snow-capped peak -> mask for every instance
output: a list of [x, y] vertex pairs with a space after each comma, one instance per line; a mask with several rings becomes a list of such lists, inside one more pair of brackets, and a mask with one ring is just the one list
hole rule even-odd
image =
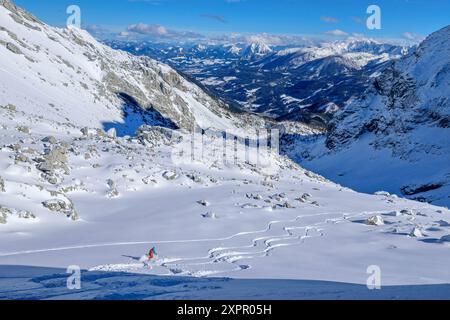
[[265, 43], [261, 41], [257, 41], [252, 43], [243, 51], [243, 57], [252, 59], [253, 58], [260, 58], [265, 56], [273, 52], [273, 50]]
[[205, 45], [201, 44], [197, 44], [195, 47], [196, 50], [200, 52], [202, 52], [206, 50], [207, 48]]
[[229, 53], [235, 55], [239, 55], [241, 53], [242, 49], [243, 48], [241, 48], [235, 44], [233, 44], [229, 45], [225, 46], [225, 47]]
[[[449, 58], [450, 56], [450, 26], [449, 26], [437, 31], [428, 36], [408, 58], [403, 60], [398, 63], [398, 67], [405, 71], [416, 79], [422, 84], [428, 83], [431, 87], [438, 76], [441, 80], [443, 76], [450, 76]], [[450, 82], [439, 81], [439, 84], [448, 88]], [[445, 91], [449, 94], [449, 91]]]

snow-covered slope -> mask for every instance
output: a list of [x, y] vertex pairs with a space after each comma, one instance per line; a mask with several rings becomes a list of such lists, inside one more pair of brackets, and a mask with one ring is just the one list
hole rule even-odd
[[[92, 271], [125, 272], [175, 276], [228, 276], [237, 278], [310, 279], [366, 284], [368, 266], [377, 265], [382, 269], [382, 285], [397, 284], [446, 283], [450, 282], [449, 261], [450, 212], [446, 209], [385, 194], [369, 195], [354, 192], [300, 167], [287, 158], [271, 152], [258, 160], [269, 160], [267, 166], [247, 159], [238, 161], [235, 149], [258, 152], [258, 145], [233, 137], [224, 141], [221, 133], [203, 139], [206, 147], [192, 157], [185, 148], [199, 148], [187, 132], [171, 130], [170, 123], [183, 127], [204, 121], [210, 126], [229, 129], [245, 121], [233, 117], [220, 117], [223, 111], [198, 87], [181, 78], [168, 67], [145, 58], [138, 58], [100, 45], [87, 34], [78, 30], [53, 29], [35, 20], [8, 2], [0, 6], [1, 35], [0, 146], [0, 265], [63, 267], [77, 265]], [[135, 136], [115, 135], [121, 128], [117, 123], [141, 124], [146, 116], [161, 126], [140, 126]], [[126, 105], [152, 103], [155, 110], [147, 113], [135, 106], [121, 116], [116, 95], [119, 90]], [[159, 256], [149, 264], [144, 255], [154, 245]], [[290, 123], [289, 127], [300, 135], [312, 133], [305, 127]], [[223, 146], [232, 145], [232, 152], [224, 152]], [[106, 132], [100, 127], [117, 129]], [[247, 120], [244, 129], [253, 123]]]
[[136, 57], [100, 44], [85, 31], [74, 28], [60, 29], [47, 26], [7, 1], [3, 0], [0, 9], [0, 71], [2, 75], [0, 79], [0, 89], [3, 93], [0, 98], [0, 104], [14, 103], [20, 111], [28, 111], [59, 121], [98, 128], [105, 123], [121, 121], [124, 106], [132, 101], [141, 108], [154, 111], [164, 118], [174, 127], [191, 129], [196, 125], [203, 127], [229, 128], [239, 121], [228, 112], [226, 105], [204, 93], [200, 88], [185, 79], [168, 66], [144, 57]]
[[344, 184], [365, 192], [371, 192], [383, 188], [391, 192], [439, 204], [450, 206], [450, 52], [450, 26], [432, 34], [413, 52], [404, 58], [391, 63], [383, 73], [374, 79], [373, 84], [361, 99], [352, 102], [343, 110], [335, 115], [325, 142], [327, 149], [316, 148], [306, 156], [311, 163], [305, 162], [306, 166], [315, 168], [323, 174]]

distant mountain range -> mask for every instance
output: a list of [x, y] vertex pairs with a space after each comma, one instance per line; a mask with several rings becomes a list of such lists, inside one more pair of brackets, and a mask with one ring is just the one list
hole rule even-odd
[[107, 45], [138, 55], [145, 55], [167, 63], [203, 84], [210, 90], [231, 104], [247, 111], [263, 114], [279, 120], [294, 120], [326, 126], [332, 115], [350, 100], [358, 98], [367, 88], [371, 78], [383, 69], [387, 61], [398, 58], [408, 53], [411, 48], [383, 43], [368, 39], [355, 39], [326, 43], [316, 46], [307, 46], [298, 48], [282, 47], [272, 48], [262, 42], [256, 42], [248, 45], [243, 43], [220, 45], [196, 45], [176, 46], [163, 44], [108, 41]]

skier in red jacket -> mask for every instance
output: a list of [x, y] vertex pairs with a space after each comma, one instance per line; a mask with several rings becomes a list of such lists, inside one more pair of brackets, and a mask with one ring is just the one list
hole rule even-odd
[[154, 247], [152, 248], [151, 248], [148, 254], [148, 259], [149, 261], [153, 259], [154, 259], [157, 254], [156, 252], [156, 248]]

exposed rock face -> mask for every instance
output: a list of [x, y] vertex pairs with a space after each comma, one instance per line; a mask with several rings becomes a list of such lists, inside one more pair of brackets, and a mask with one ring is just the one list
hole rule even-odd
[[197, 201], [197, 203], [205, 207], [211, 206], [210, 205], [210, 203], [205, 200], [201, 200]]
[[147, 176], [143, 178], [142, 177], [142, 182], [147, 185], [153, 184], [157, 184], [157, 180], [152, 176]]
[[38, 169], [49, 174], [53, 174], [61, 169], [67, 175], [70, 171], [68, 164], [68, 160], [66, 155], [67, 149], [61, 146], [57, 146], [50, 149], [47, 149], [41, 161], [37, 166]]
[[408, 195], [414, 195], [425, 192], [438, 189], [442, 187], [444, 185], [442, 184], [436, 183], [434, 184], [426, 184], [418, 186], [406, 186], [401, 189], [403, 194]]
[[170, 181], [174, 180], [178, 177], [177, 176], [176, 172], [170, 171], [165, 171], [162, 176], [167, 180]]
[[17, 111], [17, 107], [15, 105], [11, 104], [7, 104], [6, 106], [0, 106], [2, 108], [4, 108], [8, 110], [13, 113], [15, 113]]
[[113, 139], [117, 137], [117, 132], [115, 128], [112, 128], [108, 130], [107, 133], [108, 137], [113, 138]]
[[30, 133], [30, 128], [26, 126], [18, 126], [17, 129], [18, 131], [23, 133], [28, 134]]
[[[28, 20], [32, 22], [37, 24], [41, 24], [41, 22], [36, 18], [32, 15], [19, 7], [18, 7], [9, 0], [0, 0], [0, 5], [11, 11], [11, 14], [16, 22], [26, 25], [31, 28], [31, 25], [27, 24], [26, 20]], [[35, 25], [33, 28], [37, 28]]]
[[217, 219], [219, 217], [215, 214], [217, 213], [212, 212], [208, 212], [204, 214], [201, 215], [205, 218], [213, 219]]
[[109, 191], [107, 192], [107, 196], [110, 198], [115, 198], [119, 196], [120, 194], [117, 188], [117, 186], [116, 182], [111, 179], [108, 179], [107, 182], [108, 188], [109, 186]]
[[16, 54], [22, 54], [22, 52], [17, 46], [12, 43], [6, 43], [6, 45], [5, 45], [7, 49]]
[[42, 142], [48, 143], [52, 145], [57, 144], [57, 142], [56, 138], [52, 136], [47, 136], [49, 137], [44, 137], [46, 138], [42, 139]]
[[369, 218], [364, 222], [368, 225], [372, 225], [377, 226], [384, 225], [384, 219], [380, 216], [376, 215], [378, 216], [374, 216]]
[[420, 238], [424, 237], [423, 233], [422, 232], [419, 228], [416, 227], [411, 231], [410, 236], [413, 237]]
[[18, 210], [0, 205], [0, 224], [6, 224], [9, 216], [15, 216], [22, 219], [35, 219], [36, 217], [32, 212], [24, 210]]

